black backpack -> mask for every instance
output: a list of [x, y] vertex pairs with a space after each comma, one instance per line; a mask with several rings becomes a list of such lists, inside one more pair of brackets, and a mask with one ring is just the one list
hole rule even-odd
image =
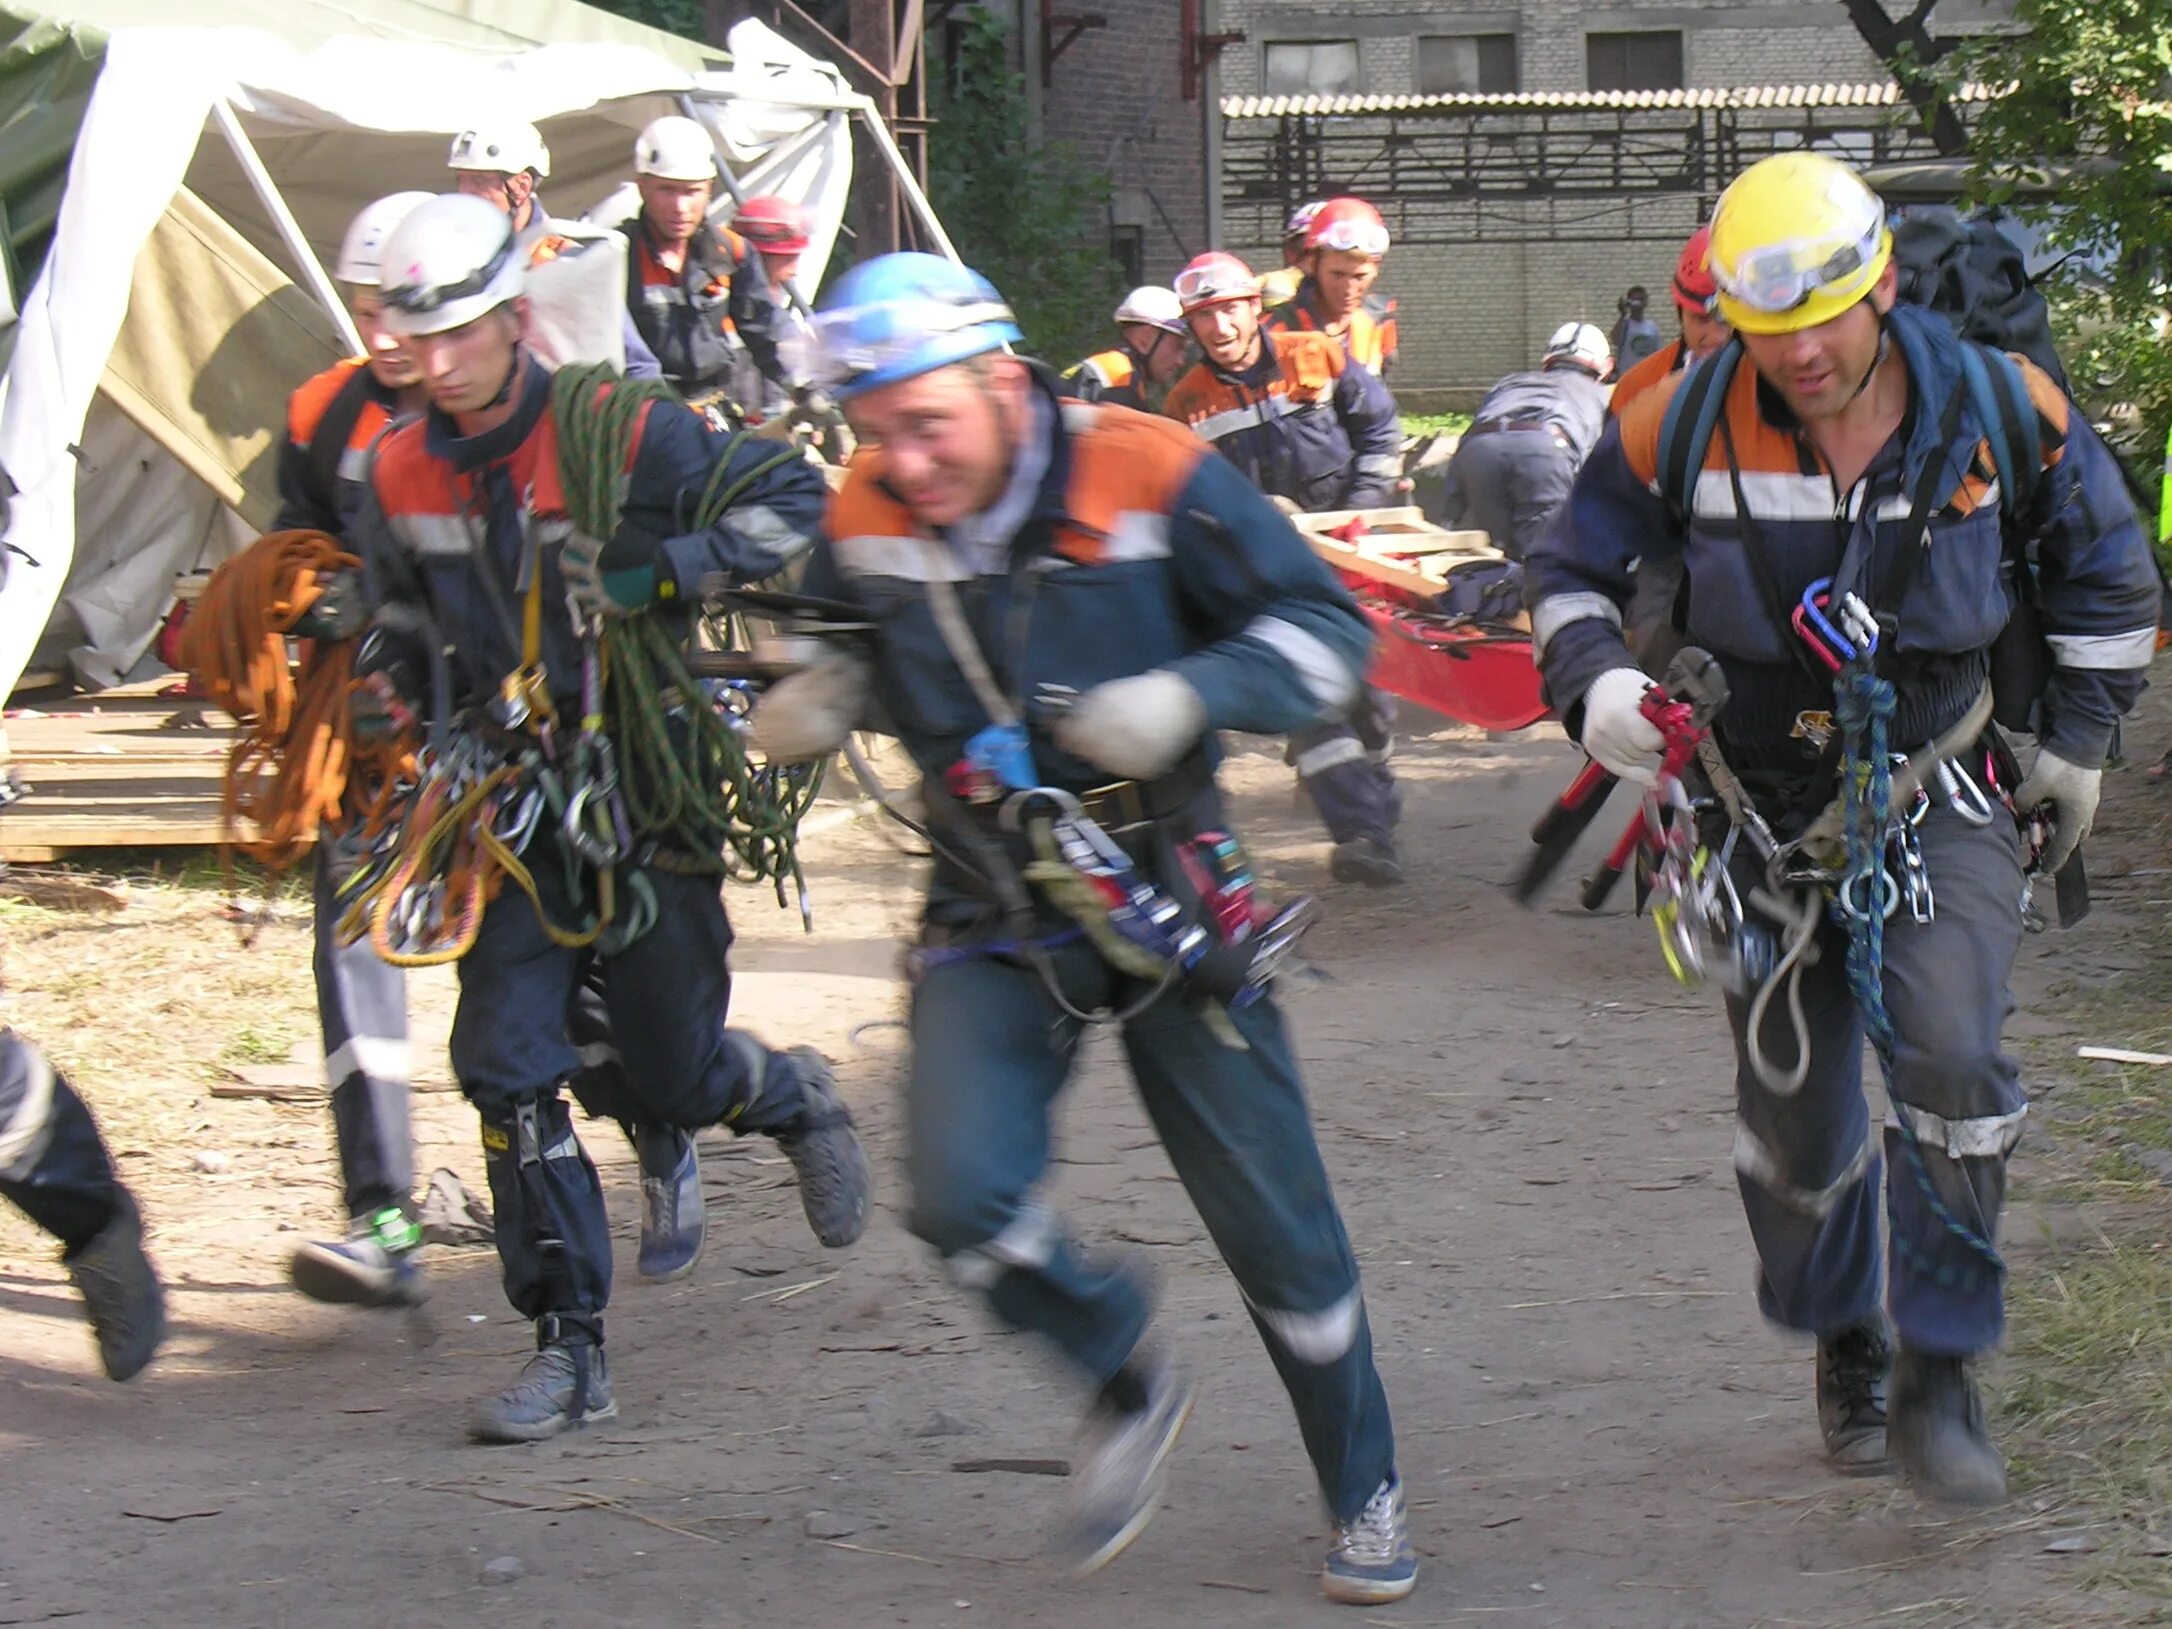
[[2048, 305], [2028, 275], [2021, 249], [1996, 228], [1993, 218], [1980, 212], [1966, 220], [1951, 208], [1939, 206], [1913, 210], [1892, 228], [1900, 299], [1942, 314], [1961, 337], [1996, 350], [2023, 355], [2066, 390], [2067, 376], [2053, 343]]

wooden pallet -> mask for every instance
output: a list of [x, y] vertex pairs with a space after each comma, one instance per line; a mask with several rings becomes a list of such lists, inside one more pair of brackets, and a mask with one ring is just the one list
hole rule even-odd
[[1, 724], [17, 775], [33, 789], [29, 797], [0, 811], [0, 861], [48, 861], [86, 850], [144, 846], [203, 846], [218, 842], [221, 781], [233, 727], [226, 715], [200, 702], [159, 696], [156, 690], [173, 682], [170, 676], [153, 683], [128, 686], [91, 696], [17, 695]]

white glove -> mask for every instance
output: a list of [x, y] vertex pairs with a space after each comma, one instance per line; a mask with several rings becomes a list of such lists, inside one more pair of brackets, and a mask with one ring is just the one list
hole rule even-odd
[[822, 757], [838, 749], [862, 717], [872, 677], [867, 662], [853, 653], [831, 648], [802, 669], [771, 685], [757, 700], [748, 722], [754, 744], [772, 763], [790, 763]]
[[1622, 779], [1644, 785], [1656, 784], [1656, 761], [1665, 748], [1663, 733], [1639, 710], [1643, 697], [1653, 686], [1649, 678], [1637, 668], [1623, 667], [1602, 672], [1590, 685], [1583, 700], [1583, 719], [1580, 743], [1589, 756]]
[[2015, 794], [2015, 805], [2025, 812], [2049, 803], [2054, 815], [2054, 827], [2045, 842], [2038, 866], [2046, 876], [2058, 872], [2091, 831], [2101, 795], [2102, 770], [2077, 767], [2049, 750], [2040, 750], [2032, 769]]
[[1156, 669], [1101, 684], [1085, 692], [1053, 725], [1052, 737], [1063, 751], [1124, 779], [1151, 780], [1169, 771], [1199, 739], [1207, 725], [1206, 707], [1185, 679], [1168, 670]]

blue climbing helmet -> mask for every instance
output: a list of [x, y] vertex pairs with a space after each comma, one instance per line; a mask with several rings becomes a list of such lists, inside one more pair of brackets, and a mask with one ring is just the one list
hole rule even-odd
[[932, 253], [902, 252], [883, 255], [851, 268], [827, 290], [808, 330], [799, 336], [797, 372], [828, 389], [840, 403], [868, 391], [990, 352], [1023, 339], [1013, 312], [989, 281], [963, 265]]

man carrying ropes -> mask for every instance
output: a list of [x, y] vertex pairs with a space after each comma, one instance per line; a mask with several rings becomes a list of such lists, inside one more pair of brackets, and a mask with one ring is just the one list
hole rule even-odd
[[1181, 304], [1172, 290], [1148, 284], [1131, 290], [1112, 314], [1121, 341], [1117, 348], [1090, 356], [1064, 372], [1061, 380], [1067, 396], [1152, 412], [1184, 364], [1189, 340]]
[[[2002, 1336], [2004, 1267], [1995, 1243], [2009, 1157], [2027, 1108], [2014, 1061], [2000, 1050], [2031, 846], [2040, 873], [2060, 873], [2094, 821], [2105, 748], [2152, 655], [2158, 597], [2147, 544], [2109, 453], [2065, 396], [2033, 365], [1960, 341], [1936, 314], [1899, 304], [1884, 206], [1851, 170], [1820, 154], [1788, 153], [1758, 162], [1726, 189], [1712, 225], [1709, 263], [1737, 342], [1635, 402], [1606, 436], [1527, 564], [1533, 631], [1550, 699], [1594, 760], [1622, 777], [1650, 782], [1663, 737], [1641, 708], [1649, 684], [1625, 648], [1621, 616], [1638, 558], [1680, 556], [1688, 579], [1687, 640], [1717, 655], [1730, 692], [1709, 776], [1730, 820], [1704, 834], [1743, 903], [1721, 913], [1736, 953], [1722, 974], [1739, 1058], [1735, 1166], [1760, 1263], [1759, 1306], [1773, 1322], [1817, 1337], [1815, 1396], [1828, 1455], [1843, 1470], [1873, 1470], [1891, 1456], [1925, 1495], [1970, 1504], [2003, 1498], [2005, 1469], [1985, 1427], [1972, 1367]], [[2031, 558], [2049, 680], [2015, 688], [2008, 661], [2018, 563]], [[1881, 1275], [1881, 1161], [1860, 1082], [1864, 1038], [1878, 1051], [1892, 1111], [1883, 1137], [1887, 1272]], [[2026, 706], [2041, 748], [2025, 780], [1990, 720]]]
[[[775, 1136], [797, 1172], [809, 1221], [826, 1246], [849, 1245], [864, 1227], [870, 1177], [849, 1114], [819, 1053], [773, 1051], [745, 1032], [727, 1028], [729, 931], [712, 864], [661, 839], [620, 856], [612, 846], [639, 743], [672, 760], [677, 737], [660, 695], [628, 712], [624, 690], [604, 691], [597, 641], [622, 619], [661, 618], [678, 634], [704, 576], [763, 580], [806, 551], [818, 527], [824, 483], [798, 454], [711, 433], [689, 409], [635, 394], [626, 452], [605, 436], [608, 397], [575, 398], [578, 418], [555, 407], [553, 377], [521, 343], [523, 260], [504, 214], [455, 196], [417, 207], [386, 244], [384, 303], [431, 395], [428, 417], [394, 430], [380, 447], [371, 484], [405, 568], [375, 620], [385, 654], [363, 664], [366, 682], [395, 704], [433, 715], [436, 774], [538, 773], [534, 794], [489, 820], [485, 850], [514, 855], [459, 958], [462, 992], [450, 1042], [454, 1073], [478, 1110], [508, 1299], [536, 1324], [538, 1352], [514, 1383], [479, 1407], [472, 1430], [485, 1441], [532, 1441], [617, 1411], [601, 1343], [612, 1256], [597, 1173], [577, 1141], [558, 1088], [581, 1066], [565, 1018], [577, 986], [596, 970], [631, 1104], [642, 1119], [689, 1129], [720, 1124]], [[586, 537], [567, 518], [575, 495], [601, 489], [622, 506], [610, 536]], [[457, 716], [436, 719], [433, 689]]]
[[1292, 331], [1318, 331], [1339, 340], [1347, 357], [1384, 381], [1397, 353], [1396, 302], [1374, 291], [1391, 238], [1381, 216], [1371, 204], [1351, 196], [1327, 200], [1305, 219], [1300, 281], [1286, 302], [1271, 304], [1266, 312], [1269, 326]]
[[1596, 445], [1606, 421], [1606, 394], [1601, 384], [1611, 362], [1605, 335], [1592, 324], [1572, 320], [1559, 326], [1550, 337], [1537, 369], [1508, 374], [1489, 390], [1447, 464], [1441, 521], [1446, 527], [1483, 530], [1509, 559], [1522, 561], [1543, 526], [1566, 499], [1576, 473]]
[[[1396, 502], [1403, 431], [1392, 399], [1374, 375], [1349, 360], [1333, 338], [1313, 331], [1263, 329], [1257, 281], [1241, 259], [1216, 251], [1196, 258], [1178, 275], [1175, 292], [1204, 358], [1172, 386], [1163, 411], [1191, 427], [1265, 492], [1305, 512], [1377, 508]], [[1290, 736], [1289, 756], [1334, 842], [1330, 871], [1338, 879], [1382, 887], [1400, 883], [1404, 873], [1395, 840], [1402, 800], [1392, 772], [1392, 705], [1367, 685], [1355, 695], [1347, 716], [1306, 724]]]
[[115, 1174], [110, 1155], [86, 1106], [36, 1046], [0, 1024], [0, 1194], [63, 1246], [62, 1264], [84, 1301], [105, 1371], [114, 1381], [129, 1381], [149, 1363], [166, 1333], [164, 1295], [156, 1270], [144, 1254], [142, 1221], [132, 1195]]
[[[537, 127], [524, 121], [491, 120], [461, 132], [450, 146], [447, 163], [460, 193], [484, 200], [502, 211], [515, 229], [519, 251], [530, 266], [579, 250], [585, 228], [553, 220], [536, 190], [550, 174], [550, 153]], [[619, 325], [628, 377], [662, 377], [662, 365], [629, 310]]]
[[[1346, 710], [1360, 684], [1369, 639], [1357, 610], [1280, 514], [1228, 464], [1174, 426], [1127, 410], [1060, 401], [1051, 376], [1000, 349], [1022, 337], [1010, 309], [984, 278], [931, 254], [891, 254], [851, 269], [821, 302], [808, 350], [863, 443], [806, 574], [807, 592], [881, 609], [872, 645], [783, 680], [755, 708], [754, 734], [774, 759], [828, 754], [877, 696], [925, 777], [938, 858], [917, 950], [909, 1086], [911, 1226], [1006, 1325], [1042, 1336], [1092, 1395], [1066, 1548], [1081, 1573], [1113, 1560], [1149, 1521], [1192, 1392], [1169, 1356], [1147, 1344], [1147, 1289], [1134, 1273], [1089, 1262], [1035, 1192], [1047, 1167], [1050, 1111], [1089, 1023], [1117, 1023], [1148, 1114], [1239, 1285], [1292, 1400], [1335, 1528], [1323, 1584], [1338, 1601], [1384, 1602], [1408, 1595], [1417, 1569], [1358, 1275], [1318, 1152], [1288, 1037], [1253, 956], [1277, 942], [1288, 911], [1263, 927], [1214, 782], [1217, 729], [1282, 732]], [[1238, 958], [1232, 983], [1206, 977], [1209, 941]], [[1174, 960], [1149, 950], [1166, 928], [1178, 938]]]

